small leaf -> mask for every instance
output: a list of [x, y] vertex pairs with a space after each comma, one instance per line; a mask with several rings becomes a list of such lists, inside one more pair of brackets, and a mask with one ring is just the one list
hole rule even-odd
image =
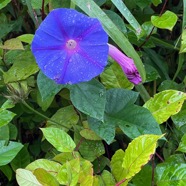
[[107, 89], [114, 88], [120, 88], [131, 89], [135, 86], [133, 84], [129, 82], [129, 81], [124, 74], [124, 73], [120, 66], [119, 66], [115, 61], [112, 65], [105, 69], [105, 71], [100, 75], [102, 83], [104, 84]]
[[39, 168], [35, 170], [33, 174], [34, 174], [39, 182], [44, 186], [59, 186], [59, 184], [55, 178], [55, 177], [50, 174], [45, 170], [41, 168]]
[[75, 144], [71, 137], [65, 132], [62, 130], [58, 128], [54, 128], [51, 127], [47, 128], [43, 128], [41, 129], [47, 141], [53, 145], [58, 151], [63, 152], [72, 152], [74, 149], [76, 145]]
[[20, 40], [16, 38], [15, 38], [8, 40], [4, 42], [4, 45], [0, 46], [0, 48], [6, 49], [9, 50], [24, 50], [24, 48]]
[[151, 158], [151, 155], [154, 154], [156, 148], [157, 142], [157, 140], [161, 138], [163, 136], [153, 135], [143, 135], [134, 139], [128, 146], [125, 152], [122, 165], [126, 173], [124, 178], [129, 179], [133, 177], [134, 175], [140, 171], [142, 166], [146, 164]]
[[186, 153], [186, 134], [184, 134], [182, 138], [180, 143], [179, 144], [177, 151], [179, 151], [185, 153]]
[[2, 140], [0, 140], [0, 166], [6, 165], [7, 164], [11, 162], [22, 148], [23, 148], [23, 145], [21, 143], [15, 142], [10, 141], [8, 145], [6, 145], [6, 141]]
[[20, 41], [30, 44], [31, 44], [34, 36], [33, 34], [24, 34], [17, 37]]
[[17, 169], [16, 172], [16, 179], [19, 185], [22, 186], [34, 186], [32, 185], [37, 186], [42, 186], [36, 178], [31, 171], [23, 169]]
[[11, 2], [11, 0], [1, 0], [0, 3], [0, 9], [1, 9], [7, 6], [7, 4]]
[[59, 171], [57, 176], [56, 177], [60, 184], [64, 185], [75, 186], [76, 186], [77, 183], [79, 178], [80, 168], [80, 163], [79, 158], [75, 159], [74, 159], [70, 161], [68, 161], [64, 164], [61, 167]]
[[85, 139], [92, 140], [102, 140], [95, 132], [89, 129], [84, 129], [80, 131], [81, 136], [85, 138]]
[[162, 0], [152, 0], [153, 5], [156, 6], [157, 6], [162, 3]]
[[186, 98], [186, 94], [183, 92], [178, 91], [174, 90], [167, 90], [159, 93], [155, 94], [154, 98], [152, 98], [145, 103], [144, 106], [146, 108], [151, 112], [158, 123], [160, 124], [166, 121], [172, 115], [173, 115], [177, 114], [180, 110], [184, 101]]
[[[118, 149], [112, 157], [111, 162], [111, 171], [114, 176], [117, 182], [118, 181], [119, 181], [125, 178], [126, 174], [126, 171], [122, 166], [124, 155], [125, 154], [123, 150], [119, 149], [119, 151]], [[127, 180], [126, 182], [128, 182]]]
[[167, 10], [165, 13], [160, 16], [152, 16], [151, 19], [152, 24], [158, 28], [163, 29], [167, 29], [171, 31], [172, 31], [172, 30], [176, 23], [178, 18], [176, 14], [172, 12]]
[[71, 100], [74, 106], [83, 113], [88, 115], [99, 120], [103, 120], [105, 106], [106, 100], [106, 91], [103, 85], [96, 80], [92, 79], [94, 80], [92, 80], [88, 82], [76, 84], [70, 87], [70, 94]]
[[12, 112], [8, 110], [3, 110], [5, 109], [0, 108], [0, 119], [1, 117], [0, 122], [0, 127], [7, 125], [14, 117], [15, 115], [17, 115]]
[[106, 186], [111, 186], [115, 185], [115, 180], [113, 176], [109, 171], [105, 170], [104, 170], [101, 175], [101, 177], [103, 181]]
[[[55, 121], [59, 123], [59, 125], [55, 124], [54, 124], [48, 120], [47, 122], [47, 126], [57, 127], [64, 130], [65, 131], [67, 131], [67, 128], [70, 128], [78, 123], [79, 118], [77, 114], [72, 105], [66, 107], [64, 107], [58, 110], [57, 111], [51, 118], [51, 120]], [[66, 128], [62, 127], [64, 126], [68, 127]]]
[[15, 82], [20, 80], [24, 80], [30, 76], [34, 74], [39, 70], [37, 65], [35, 61], [31, 52], [29, 51], [24, 51], [26, 52], [19, 54], [21, 55], [16, 56], [16, 57], [13, 64], [9, 70], [3, 74], [3, 77], [6, 84], [11, 82]]
[[43, 101], [44, 100], [49, 99], [51, 97], [55, 96], [63, 87], [63, 85], [59, 85], [57, 84], [52, 80], [48, 78], [40, 71], [37, 77], [37, 83], [39, 91], [41, 95]]
[[186, 29], [184, 29], [182, 33], [181, 44], [180, 53], [185, 53], [186, 51]]
[[36, 160], [29, 164], [26, 168], [27, 169], [31, 171], [33, 171], [39, 168], [41, 168], [45, 170], [49, 173], [55, 177], [57, 174], [61, 166], [61, 164], [54, 161], [52, 161], [45, 159], [40, 159]]

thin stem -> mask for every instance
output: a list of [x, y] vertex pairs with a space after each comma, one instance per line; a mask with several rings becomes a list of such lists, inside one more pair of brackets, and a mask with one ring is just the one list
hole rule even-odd
[[152, 173], [151, 186], [154, 186], [154, 173], [155, 167], [154, 158], [154, 154], [151, 161], [152, 161]]
[[74, 151], [78, 151], [80, 146], [84, 140], [84, 138], [82, 136], [79, 142], [74, 150]]
[[117, 183], [116, 184], [115, 186], [119, 186], [127, 180], [126, 178]]
[[42, 0], [42, 11], [41, 9], [42, 16], [42, 20], [44, 20], [45, 16], [45, 12], [44, 8], [45, 0]]
[[164, 160], [157, 152], [155, 153], [158, 158], [163, 162], [164, 162]]
[[142, 84], [137, 85], [135, 86], [136, 90], [140, 93], [140, 95], [145, 103], [147, 101], [150, 99], [150, 95], [149, 94], [145, 88]]
[[36, 110], [30, 106], [24, 101], [22, 101], [22, 104], [28, 108], [30, 110], [43, 118], [47, 120], [48, 120], [53, 123], [61, 126], [71, 131], [74, 131], [72, 129], [68, 128], [68, 127], [61, 124], [55, 121], [50, 118], [49, 118]]

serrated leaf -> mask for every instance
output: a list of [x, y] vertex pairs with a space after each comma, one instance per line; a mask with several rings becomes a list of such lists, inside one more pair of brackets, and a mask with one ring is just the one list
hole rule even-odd
[[124, 74], [123, 71], [119, 65], [118, 65], [115, 61], [112, 65], [105, 69], [105, 71], [100, 75], [102, 83], [104, 84], [107, 89], [114, 88], [121, 88], [132, 89], [134, 86], [127, 78]]
[[152, 16], [151, 19], [152, 24], [158, 28], [163, 29], [167, 29], [171, 31], [172, 31], [172, 30], [176, 23], [178, 18], [176, 14], [172, 12], [167, 10], [167, 11], [160, 16]]
[[10, 39], [4, 42], [4, 45], [0, 46], [0, 48], [6, 49], [9, 50], [24, 50], [23, 44], [22, 43], [19, 39], [15, 38], [11, 38], [13, 39]]
[[182, 34], [181, 42], [180, 53], [185, 53], [186, 51], [186, 30], [184, 29], [182, 33]]
[[23, 145], [21, 143], [15, 142], [10, 141], [8, 144], [6, 144], [7, 142], [3, 140], [0, 140], [0, 166], [1, 166], [5, 165], [11, 162], [22, 148], [23, 148]]
[[51, 143], [58, 151], [63, 152], [72, 152], [74, 149], [76, 145], [75, 144], [71, 137], [65, 132], [62, 130], [58, 128], [54, 128], [51, 127], [47, 128], [43, 128], [41, 129], [44, 135], [44, 136], [49, 143]]
[[59, 186], [59, 184], [55, 178], [55, 177], [50, 174], [45, 170], [41, 168], [37, 168], [39, 169], [36, 169], [33, 173], [36, 177], [38, 181], [43, 185], [41, 186]]
[[64, 164], [61, 167], [56, 177], [60, 184], [72, 186], [76, 186], [77, 183], [79, 178], [80, 168], [80, 163], [79, 158], [75, 159], [74, 159], [70, 161], [68, 161]]
[[157, 165], [156, 170], [155, 168], [156, 174], [156, 185], [159, 186], [185, 186], [186, 180], [186, 164], [182, 163], [177, 164], [177, 163], [172, 164], [168, 163], [164, 162], [166, 163], [164, 163]]
[[39, 182], [36, 178], [31, 171], [23, 169], [17, 169], [16, 172], [16, 179], [19, 185], [20, 186], [34, 186], [32, 185], [37, 186], [42, 186], [41, 182], [40, 184]]
[[43, 101], [44, 100], [49, 99], [49, 98], [54, 96], [64, 87], [63, 85], [59, 85], [57, 84], [52, 80], [48, 78], [40, 71], [37, 77], [37, 83], [39, 91], [41, 95]]
[[[119, 149], [119, 151], [118, 149], [112, 157], [111, 162], [111, 172], [114, 176], [117, 182], [118, 181], [119, 181], [125, 178], [126, 174], [126, 171], [122, 166], [124, 155], [125, 154], [123, 150]], [[127, 179], [125, 184], [126, 186], [128, 182]]]
[[73, 104], [77, 109], [91, 117], [96, 118], [99, 120], [103, 120], [105, 106], [106, 100], [106, 91], [103, 85], [96, 80], [94, 79], [90, 81], [82, 83], [76, 84], [70, 87], [70, 94], [71, 100]]
[[61, 164], [54, 161], [52, 161], [45, 159], [39, 159], [29, 164], [26, 168], [28, 170], [33, 171], [39, 168], [41, 168], [45, 170], [49, 173], [54, 176], [56, 176], [61, 166]]
[[21, 42], [25, 42], [26, 43], [31, 44], [34, 36], [33, 34], [24, 34], [22, 35], [21, 35], [17, 37]]
[[[55, 121], [60, 124], [59, 125], [55, 124], [54, 124], [48, 120], [47, 122], [47, 126], [57, 127], [64, 130], [65, 131], [69, 130], [67, 129], [67, 128], [71, 128], [73, 126], [77, 124], [79, 119], [78, 115], [77, 114], [72, 105], [69, 106], [65, 107], [64, 107], [58, 110], [57, 111], [51, 118], [51, 120]], [[68, 127], [66, 128], [63, 127], [64, 126]]]
[[181, 139], [181, 143], [180, 141], [177, 151], [179, 151], [185, 153], [186, 153], [186, 135], [185, 133]]
[[17, 115], [12, 112], [11, 111], [0, 108], [0, 119], [1, 117], [0, 122], [0, 127], [7, 125], [14, 117], [15, 115]]
[[8, 83], [15, 82], [22, 80], [24, 80], [33, 74], [34, 74], [39, 70], [37, 65], [35, 61], [31, 52], [29, 51], [24, 51], [26, 52], [19, 54], [21, 55], [16, 56], [15, 60], [13, 64], [9, 70], [3, 74], [3, 77], [6, 84]]
[[174, 90], [168, 90], [155, 94], [155, 96], [149, 100], [144, 104], [144, 107], [148, 109], [153, 115], [157, 122], [160, 124], [166, 121], [172, 115], [177, 114], [180, 110], [184, 101], [186, 98], [186, 94], [183, 92], [178, 91]]

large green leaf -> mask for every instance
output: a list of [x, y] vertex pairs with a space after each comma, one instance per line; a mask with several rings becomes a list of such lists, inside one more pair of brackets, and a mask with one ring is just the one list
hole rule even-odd
[[5, 83], [15, 82], [20, 80], [24, 80], [33, 74], [34, 74], [39, 70], [37, 65], [31, 52], [29, 51], [24, 51], [26, 52], [22, 53], [15, 58], [13, 65], [8, 71], [3, 74], [3, 76]]
[[62, 130], [58, 128], [55, 128], [49, 127], [47, 128], [43, 128], [41, 129], [44, 135], [44, 136], [49, 143], [51, 143], [58, 151], [63, 152], [72, 152], [74, 149], [76, 145], [75, 144], [71, 137], [65, 132]]
[[[70, 128], [78, 123], [79, 118], [72, 105], [66, 107], [64, 107], [58, 110], [57, 111], [52, 117], [51, 116], [52, 121], [54, 121], [60, 124], [58, 125], [53, 123], [53, 122], [47, 121], [47, 126], [51, 126], [60, 128], [66, 131], [67, 129], [68, 128]], [[65, 126], [67, 127], [67, 128], [62, 127]]]
[[64, 164], [63, 164], [59, 170], [59, 171], [56, 177], [60, 184], [64, 185], [75, 186], [76, 186], [79, 178], [80, 170], [80, 163], [79, 158], [75, 159], [74, 159], [70, 161], [68, 161]]
[[37, 77], [37, 84], [39, 89], [40, 95], [41, 93], [42, 100], [44, 100], [54, 96], [61, 90], [63, 86], [61, 85], [56, 84], [54, 81], [48, 78], [40, 71]]
[[156, 170], [156, 185], [159, 186], [185, 186], [186, 180], [186, 164], [182, 163], [173, 163], [175, 164], [167, 163], [163, 163], [158, 165], [157, 166], [155, 170]]
[[135, 86], [133, 84], [129, 82], [129, 81], [124, 74], [124, 73], [120, 66], [119, 66], [115, 61], [112, 65], [105, 69], [105, 71], [100, 75], [102, 83], [104, 84], [107, 89], [114, 88], [122, 88], [131, 89]]
[[93, 80], [84, 83], [76, 84], [70, 87], [70, 94], [71, 100], [73, 104], [77, 109], [86, 114], [90, 116], [99, 120], [103, 120], [105, 106], [106, 100], [106, 91], [103, 85], [97, 81], [93, 79]]
[[160, 16], [152, 16], [151, 19], [152, 24], [158, 28], [164, 29], [168, 29], [168, 30], [172, 31], [173, 28], [176, 23], [178, 18], [176, 14], [172, 12], [167, 10], [167, 11]]
[[11, 2], [11, 0], [0, 0], [0, 9], [4, 8], [7, 4]]
[[161, 131], [157, 123], [154, 119], [152, 115], [148, 110], [134, 104], [138, 96], [139, 95], [135, 92], [131, 91], [122, 89], [111, 89], [107, 91], [107, 101], [105, 109], [105, 113], [104, 122], [99, 121], [93, 118], [88, 118], [89, 125], [91, 129], [109, 144], [112, 142], [115, 136], [115, 127], [119, 126], [126, 135], [131, 138], [134, 138], [140, 135], [145, 134], [161, 134]]
[[32, 185], [37, 186], [42, 186], [42, 185], [36, 178], [31, 171], [23, 169], [17, 169], [16, 172], [16, 179], [19, 185], [20, 186], [34, 186]]
[[11, 162], [22, 148], [23, 148], [23, 145], [21, 143], [15, 142], [10, 141], [7, 146], [6, 141], [2, 140], [0, 140], [0, 166], [6, 165], [7, 164]]
[[57, 174], [61, 166], [61, 164], [54, 161], [52, 161], [45, 159], [39, 159], [35, 161], [34, 161], [27, 166], [26, 169], [32, 171], [37, 170], [35, 169], [41, 168], [45, 170], [49, 173], [55, 177]]
[[160, 124], [166, 121], [171, 116], [178, 113], [180, 110], [184, 101], [186, 98], [186, 93], [174, 90], [165, 90], [167, 91], [163, 91], [154, 95], [154, 98], [152, 98], [145, 103], [144, 106], [146, 108], [151, 112], [158, 123]]
[[145, 81], [145, 72], [144, 67], [141, 60], [139, 56], [131, 44], [125, 36], [118, 28], [113, 22], [101, 9], [93, 0], [72, 0], [73, 4], [74, 3], [81, 8], [84, 12], [88, 14], [89, 16], [98, 18], [101, 22], [104, 28], [108, 34], [112, 39], [129, 57], [133, 58], [136, 65], [140, 74], [142, 77], [143, 81]]
[[122, 166], [126, 172], [125, 178], [128, 179], [129, 179], [132, 177], [141, 170], [141, 167], [147, 163], [151, 158], [152, 154], [154, 154], [157, 144], [157, 140], [161, 138], [163, 136], [155, 135], [143, 135], [134, 139], [128, 146], [125, 152], [123, 160]]

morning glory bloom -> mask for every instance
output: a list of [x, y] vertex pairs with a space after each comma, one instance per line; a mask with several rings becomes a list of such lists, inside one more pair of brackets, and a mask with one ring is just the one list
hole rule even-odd
[[134, 64], [133, 60], [126, 56], [115, 47], [109, 44], [107, 44], [108, 40], [108, 35], [103, 29], [101, 24], [98, 19], [89, 17], [72, 9], [59, 8], [51, 11], [36, 31], [31, 47], [32, 52], [34, 55], [37, 63], [42, 72], [49, 78], [53, 80], [59, 84], [73, 84], [88, 81], [102, 73], [107, 63], [108, 54], [117, 62], [119, 63], [127, 77], [132, 83], [137, 84], [141, 82], [141, 78]]
[[59, 9], [52, 10], [41, 24], [35, 34], [31, 47], [32, 52], [34, 55], [37, 63], [42, 72], [49, 78], [53, 80], [59, 84], [73, 84], [81, 82], [88, 81], [100, 74], [104, 69], [107, 64], [108, 52], [108, 36], [103, 29], [101, 24], [98, 19], [89, 17], [72, 9], [59, 8]]
[[125, 55], [118, 49], [114, 46], [110, 44], [108, 44], [109, 46], [109, 55], [119, 64], [126, 75], [129, 81], [136, 85], [142, 82], [142, 79], [134, 63], [133, 59], [130, 58]]

